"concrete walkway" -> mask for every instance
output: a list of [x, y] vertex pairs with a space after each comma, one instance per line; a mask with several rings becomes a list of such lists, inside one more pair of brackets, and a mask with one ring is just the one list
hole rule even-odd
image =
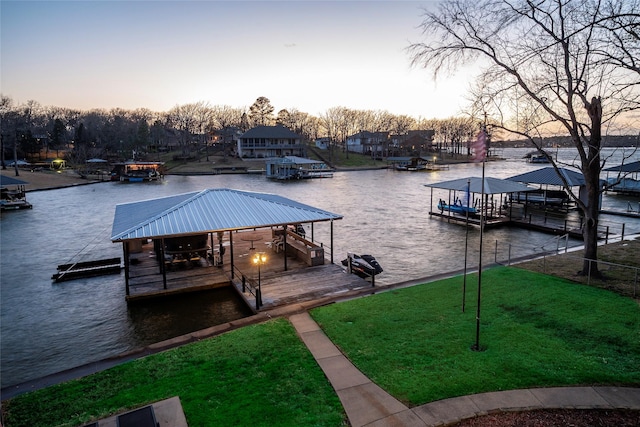
[[410, 409], [387, 393], [368, 378], [353, 365], [328, 338], [306, 311], [305, 312], [288, 316], [291, 322], [334, 388], [343, 406], [352, 427], [387, 427], [440, 426], [455, 423], [464, 419], [497, 411], [519, 411], [545, 408], [552, 409], [627, 409], [640, 410], [640, 388], [612, 387], [569, 387], [543, 388], [492, 392], [441, 400]]

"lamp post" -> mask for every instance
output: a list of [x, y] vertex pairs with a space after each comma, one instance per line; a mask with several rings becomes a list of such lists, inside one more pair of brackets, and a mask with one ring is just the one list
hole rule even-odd
[[257, 252], [253, 259], [253, 263], [257, 265], [258, 269], [258, 286], [256, 294], [256, 309], [259, 309], [260, 306], [262, 306], [261, 282], [261, 265], [265, 263], [267, 259], [265, 252]]

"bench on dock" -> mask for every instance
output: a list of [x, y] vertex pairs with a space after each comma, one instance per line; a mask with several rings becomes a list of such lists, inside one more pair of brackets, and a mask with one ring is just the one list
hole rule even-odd
[[324, 265], [324, 248], [316, 244], [293, 232], [288, 230], [287, 232], [286, 245], [286, 255], [295, 255], [300, 260], [304, 262], [309, 266]]

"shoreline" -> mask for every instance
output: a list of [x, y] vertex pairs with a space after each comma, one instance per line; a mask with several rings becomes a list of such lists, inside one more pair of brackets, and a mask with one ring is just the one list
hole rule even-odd
[[[318, 307], [376, 294], [415, 286], [462, 275], [464, 270], [460, 269], [452, 271], [435, 274], [431, 276], [411, 279], [400, 282], [352, 291], [336, 296], [323, 297], [313, 300], [297, 302], [272, 308], [261, 312], [229, 322], [213, 326], [165, 340], [62, 371], [20, 383], [3, 387], [0, 391], [0, 402], [22, 394], [93, 374], [136, 359], [202, 340], [211, 338], [236, 329], [268, 321], [274, 318], [280, 318], [292, 316]], [[546, 255], [536, 254], [512, 260], [511, 266], [528, 263], [542, 258]], [[640, 241], [640, 235], [630, 235], [625, 237], [625, 241]], [[499, 263], [491, 263], [483, 266], [483, 270], [503, 265]], [[582, 250], [583, 246], [572, 247], [568, 254]], [[477, 273], [477, 268], [467, 268], [467, 274]], [[613, 241], [608, 244], [598, 245], [604, 246], [622, 243], [618, 241]], [[563, 257], [562, 253], [553, 255]]]
[[[266, 310], [234, 321], [216, 325], [128, 351], [119, 354], [20, 383], [3, 387], [0, 391], [0, 402], [28, 392], [44, 388], [99, 372], [130, 361], [198, 341], [211, 338], [239, 328], [264, 322], [276, 318], [288, 317], [297, 314], [322, 306], [375, 294], [432, 282], [463, 274], [463, 269], [450, 272], [440, 273], [429, 277], [413, 279], [400, 282], [347, 292], [338, 296], [323, 297], [315, 300], [296, 302]], [[472, 273], [478, 270], [467, 269], [467, 273]], [[496, 266], [496, 263], [484, 267], [488, 268]]]
[[[1, 175], [21, 180], [27, 182], [24, 184], [26, 193], [39, 191], [60, 189], [77, 186], [95, 184], [105, 182], [111, 182], [108, 176], [102, 175], [96, 178], [87, 178], [79, 175], [71, 169], [60, 171], [33, 171], [26, 169], [19, 169], [19, 175], [16, 177], [14, 168], [8, 168], [0, 170]], [[219, 175], [215, 171], [211, 170], [204, 171], [197, 167], [188, 167], [191, 165], [180, 165], [167, 171], [163, 176], [188, 176]], [[352, 172], [372, 170], [384, 170], [389, 169], [388, 165], [380, 166], [352, 167], [336, 167], [335, 172]], [[255, 172], [233, 172], [234, 174], [249, 175], [255, 174]], [[470, 163], [468, 162], [448, 162], [444, 161], [440, 164], [449, 164]], [[265, 170], [261, 170], [262, 175]]]
[[59, 189], [76, 186], [93, 184], [103, 182], [108, 182], [108, 180], [82, 178], [81, 176], [70, 170], [58, 172], [52, 171], [33, 171], [21, 169], [18, 176], [15, 175], [14, 169], [1, 170], [1, 175], [24, 181], [25, 192], [30, 192]]

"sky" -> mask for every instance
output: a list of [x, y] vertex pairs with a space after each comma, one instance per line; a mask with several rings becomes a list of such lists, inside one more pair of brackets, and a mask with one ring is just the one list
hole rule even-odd
[[159, 112], [167, 111], [177, 105], [199, 102], [243, 108], [250, 106], [258, 97], [267, 96], [275, 110], [294, 109], [317, 116], [337, 106], [360, 110], [384, 110], [397, 115], [405, 114], [417, 118], [445, 118], [458, 115], [466, 105], [465, 95], [473, 77], [467, 72], [434, 81], [429, 71], [411, 66], [407, 46], [424, 39], [419, 26], [424, 8], [436, 8], [435, 0], [417, 1], [129, 1], [10, 1], [0, 0], [0, 85], [2, 94], [19, 104], [31, 100], [47, 105], [85, 110], [96, 108], [148, 109]]

